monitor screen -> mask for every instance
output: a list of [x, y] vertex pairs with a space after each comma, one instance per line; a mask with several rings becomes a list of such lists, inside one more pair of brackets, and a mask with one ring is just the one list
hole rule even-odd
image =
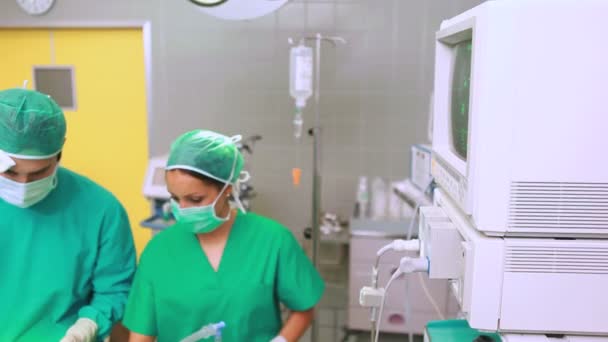
[[472, 46], [472, 40], [467, 40], [459, 43], [454, 46], [455, 56], [451, 88], [451, 141], [454, 152], [461, 158], [466, 161], [467, 157], [468, 124], [469, 118], [469, 106], [470, 84]]
[[166, 185], [165, 180], [165, 169], [161, 167], [160, 168], [156, 168], [154, 171], [153, 178], [152, 183], [153, 181], [153, 185], [158, 186], [164, 186]]

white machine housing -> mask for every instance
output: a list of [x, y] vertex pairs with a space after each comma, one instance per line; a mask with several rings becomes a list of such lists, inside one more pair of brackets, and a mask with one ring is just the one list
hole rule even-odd
[[[608, 50], [605, 24], [608, 20], [608, 0], [536, 0], [516, 1], [504, 0], [487, 2], [442, 23], [436, 35], [436, 60], [435, 64], [432, 174], [439, 184], [473, 220], [476, 229], [493, 236], [608, 237], [608, 163], [604, 159], [608, 142], [608, 107], [606, 103], [608, 84]], [[472, 42], [466, 159], [455, 153], [451, 138], [451, 94], [457, 44], [468, 40]]]
[[[434, 278], [432, 268], [451, 270], [456, 267], [459, 271], [449, 277], [452, 289], [470, 326], [475, 329], [505, 333], [591, 335], [608, 336], [608, 249], [608, 240], [567, 239], [492, 237], [486, 236], [475, 229], [467, 216], [463, 215], [455, 202], [440, 189], [435, 189], [435, 207], [421, 208], [420, 235], [423, 240], [422, 253], [429, 258], [430, 277]], [[435, 251], [451, 250], [460, 249], [459, 260], [452, 260]], [[449, 225], [454, 225], [461, 239], [450, 238]], [[432, 251], [425, 244], [429, 236], [449, 237], [440, 239], [432, 238]]]
[[165, 169], [168, 157], [168, 156], [153, 157], [149, 161], [144, 183], [143, 192], [145, 197], [151, 199], [170, 199], [171, 195], [167, 190], [165, 178]]

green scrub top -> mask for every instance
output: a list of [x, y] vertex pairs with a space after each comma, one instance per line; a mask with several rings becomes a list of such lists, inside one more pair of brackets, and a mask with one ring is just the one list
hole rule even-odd
[[91, 318], [99, 325], [99, 342], [108, 335], [113, 324], [122, 318], [135, 267], [135, 252], [130, 225], [123, 207], [110, 193], [86, 178], [60, 167], [57, 172], [58, 181], [57, 186], [46, 198], [32, 207], [23, 209], [0, 200], [0, 341], [38, 342], [43, 341], [59, 341], [79, 317]]
[[226, 323], [222, 336], [224, 342], [268, 342], [278, 334], [282, 326], [279, 303], [294, 311], [305, 311], [314, 307], [320, 299], [324, 290], [324, 282], [290, 231], [276, 222], [253, 213], [245, 214], [239, 213], [235, 220], [227, 241], [217, 272], [211, 266], [195, 235], [176, 225], [158, 234], [148, 245], [142, 255], [128, 303], [123, 324], [136, 333], [157, 337], [158, 342], [178, 342], [206, 325], [222, 321]]

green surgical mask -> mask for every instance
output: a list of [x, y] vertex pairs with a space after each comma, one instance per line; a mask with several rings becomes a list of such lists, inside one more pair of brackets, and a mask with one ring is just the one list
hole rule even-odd
[[209, 233], [217, 229], [220, 225], [229, 220], [230, 216], [230, 210], [226, 217], [222, 218], [217, 216], [215, 210], [215, 205], [228, 186], [227, 182], [222, 190], [211, 204], [205, 206], [185, 208], [181, 208], [177, 202], [171, 199], [172, 212], [180, 226], [195, 234], [200, 234]]

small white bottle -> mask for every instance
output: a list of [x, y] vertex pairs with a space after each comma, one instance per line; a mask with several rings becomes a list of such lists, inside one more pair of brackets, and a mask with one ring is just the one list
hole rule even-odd
[[390, 187], [389, 190], [389, 196], [388, 215], [392, 220], [396, 221], [400, 219], [402, 215], [401, 211], [402, 201], [399, 197], [394, 191], [395, 183], [396, 182], [392, 182]]
[[359, 211], [359, 218], [363, 219], [369, 217], [369, 194], [367, 177], [361, 176], [359, 179], [357, 194], [357, 203]]
[[387, 197], [386, 185], [383, 179], [379, 177], [375, 177], [372, 183], [372, 194], [371, 198], [372, 208], [372, 218], [378, 220], [384, 219], [386, 215], [387, 203], [388, 195]]

